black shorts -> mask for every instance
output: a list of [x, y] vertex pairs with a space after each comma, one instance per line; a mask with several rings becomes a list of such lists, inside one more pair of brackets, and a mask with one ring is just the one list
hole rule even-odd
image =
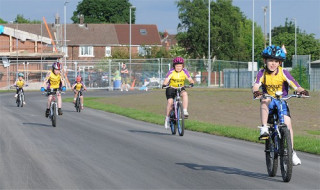
[[[174, 99], [177, 93], [177, 89], [171, 88], [170, 87], [166, 89], [166, 98], [169, 99], [171, 98]], [[185, 90], [184, 86], [181, 90], [181, 92], [184, 91], [185, 91]]]

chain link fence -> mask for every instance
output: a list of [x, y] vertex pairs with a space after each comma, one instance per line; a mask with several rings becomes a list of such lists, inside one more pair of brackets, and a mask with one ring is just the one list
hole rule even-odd
[[[88, 88], [95, 89], [119, 90], [121, 86], [121, 77], [120, 72], [122, 64], [126, 63], [129, 72], [127, 82], [131, 89], [135, 89], [144, 90], [152, 88], [160, 88], [167, 73], [172, 66], [172, 59], [160, 58], [162, 59], [107, 59], [92, 61], [79, 60], [62, 62], [63, 66], [63, 75], [69, 88], [75, 80], [76, 76], [80, 75]], [[257, 73], [256, 63], [252, 73], [252, 67], [250, 62], [244, 62], [217, 60], [213, 60], [209, 63], [208, 59], [185, 59], [185, 67], [189, 72], [194, 81], [196, 87], [238, 88], [251, 88], [254, 79]], [[31, 60], [12, 60], [9, 65], [5, 60], [2, 60], [2, 65], [0, 61], [0, 89], [8, 89], [15, 81], [19, 72], [25, 73], [25, 79], [31, 88], [39, 89], [47, 73], [51, 70], [52, 60], [33, 61]], [[320, 81], [314, 76], [319, 76], [319, 72], [312, 68], [309, 75], [310, 81]], [[312, 90], [319, 90], [320, 87], [315, 86]]]

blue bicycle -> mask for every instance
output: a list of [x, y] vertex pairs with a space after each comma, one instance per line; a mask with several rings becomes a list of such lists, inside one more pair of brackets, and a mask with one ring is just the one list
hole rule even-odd
[[271, 113], [269, 113], [268, 120], [268, 124], [270, 125], [269, 130], [269, 136], [263, 138], [259, 138], [259, 140], [265, 140], [265, 152], [267, 169], [269, 177], [273, 177], [276, 175], [278, 166], [278, 159], [280, 155], [280, 164], [282, 177], [284, 182], [288, 182], [291, 180], [293, 163], [292, 162], [292, 155], [293, 151], [290, 132], [287, 126], [284, 122], [283, 103], [284, 103], [291, 98], [295, 97], [299, 98], [304, 97], [310, 97], [308, 96], [296, 95], [296, 94], [285, 97], [281, 97], [283, 92], [276, 92], [276, 96], [274, 97], [267, 94], [263, 94], [262, 98], [271, 98], [271, 100], [275, 102], [273, 110], [275, 110]]

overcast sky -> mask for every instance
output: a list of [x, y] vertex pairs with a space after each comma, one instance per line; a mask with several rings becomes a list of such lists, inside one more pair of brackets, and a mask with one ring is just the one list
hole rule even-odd
[[[300, 29], [305, 30], [308, 34], [312, 33], [316, 34], [316, 38], [320, 39], [320, 0], [272, 0], [272, 23], [272, 27], [277, 26], [284, 25], [286, 18], [296, 18], [297, 25]], [[43, 15], [49, 23], [54, 22], [54, 17], [57, 12], [59, 14], [63, 23], [64, 5], [65, 0], [0, 0], [0, 16], [3, 20], [10, 21], [14, 20], [17, 14], [23, 14], [25, 18], [33, 20], [42, 20]], [[177, 33], [177, 26], [179, 22], [178, 15], [178, 10], [175, 3], [176, 0], [130, 0], [131, 4], [136, 7], [136, 24], [155, 24], [158, 26], [158, 30], [162, 32], [165, 30], [172, 34]], [[269, 0], [255, 0], [255, 20], [262, 28], [264, 31], [264, 17], [263, 6], [269, 6]], [[233, 0], [233, 4], [239, 7], [247, 18], [252, 19], [253, 12], [252, 9], [252, 0]], [[77, 4], [82, 0], [69, 0], [67, 7], [67, 23], [72, 23], [71, 18], [75, 9], [76, 11]], [[269, 31], [269, 9], [267, 15], [267, 27], [266, 31]]]

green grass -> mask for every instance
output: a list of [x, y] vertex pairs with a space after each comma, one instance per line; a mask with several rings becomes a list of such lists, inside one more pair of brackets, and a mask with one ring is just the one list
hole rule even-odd
[[[257, 136], [258, 130], [251, 129], [243, 127], [239, 128], [240, 127], [230, 126], [216, 125], [199, 121], [193, 120], [185, 120], [186, 129], [194, 131], [200, 132], [222, 136], [260, 143], [263, 143], [263, 141], [259, 141]], [[163, 125], [163, 115], [161, 115], [131, 108], [124, 108], [116, 105], [110, 104], [104, 104], [98, 99], [104, 99], [102, 98], [86, 97], [85, 102], [86, 107], [105, 111], [121, 115], [138, 120], [144, 121], [156, 124]], [[295, 146], [295, 150], [297, 150], [314, 154], [320, 154], [320, 150], [319, 147], [320, 143], [320, 139], [316, 137], [298, 136], [294, 137]], [[73, 98], [67, 98], [63, 101], [72, 102]]]

